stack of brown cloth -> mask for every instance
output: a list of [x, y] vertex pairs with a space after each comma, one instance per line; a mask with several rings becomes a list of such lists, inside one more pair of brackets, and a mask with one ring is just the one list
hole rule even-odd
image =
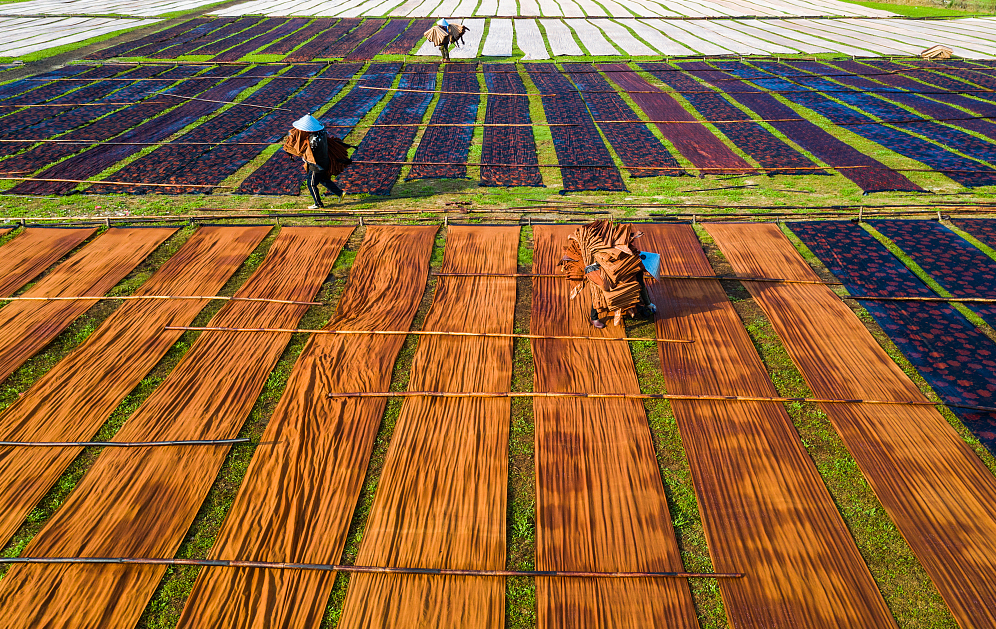
[[641, 236], [643, 232], [633, 231], [633, 226], [628, 224], [614, 225], [609, 221], [596, 221], [581, 227], [568, 237], [563, 257], [558, 268], [570, 280], [576, 283], [571, 293], [571, 299], [576, 298], [586, 286], [590, 287], [592, 306], [601, 320], [613, 314], [615, 325], [619, 324], [624, 314], [635, 314], [636, 308], [644, 302], [642, 277], [644, 270], [640, 256], [640, 251], [632, 242]]

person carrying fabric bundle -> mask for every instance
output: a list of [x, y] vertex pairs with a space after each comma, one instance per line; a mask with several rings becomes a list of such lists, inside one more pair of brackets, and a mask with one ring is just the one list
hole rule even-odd
[[424, 33], [424, 37], [434, 45], [438, 47], [444, 62], [449, 62], [449, 45], [454, 43], [458, 48], [462, 41], [464, 34], [470, 30], [461, 24], [451, 24], [445, 19], [440, 19], [437, 23]]
[[318, 185], [322, 185], [341, 202], [346, 193], [332, 181], [332, 177], [339, 174], [353, 161], [348, 158], [347, 149], [355, 147], [327, 134], [319, 120], [308, 114], [293, 123], [292, 127], [284, 141], [283, 148], [289, 154], [304, 160], [308, 189], [315, 203], [307, 209], [319, 209], [324, 207]]
[[594, 328], [605, 328], [604, 320], [611, 315], [616, 326], [626, 314], [643, 318], [652, 317], [656, 309], [649, 296], [644, 279], [645, 271], [655, 278], [659, 278], [660, 258], [658, 254], [640, 251], [633, 242], [642, 236], [642, 232], [634, 232], [632, 225], [614, 225], [609, 221], [602, 220], [583, 225], [569, 236], [558, 269], [569, 280], [576, 282], [569, 296], [573, 301], [585, 287], [590, 287], [591, 307], [590, 319]]

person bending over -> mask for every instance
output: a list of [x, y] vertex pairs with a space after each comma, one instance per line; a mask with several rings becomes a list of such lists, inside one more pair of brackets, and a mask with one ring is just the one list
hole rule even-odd
[[341, 202], [346, 193], [331, 180], [353, 162], [348, 157], [347, 149], [355, 147], [327, 134], [322, 124], [313, 115], [308, 114], [293, 123], [282, 148], [289, 154], [301, 157], [305, 165], [307, 187], [315, 203], [307, 209], [319, 209], [324, 207], [320, 194], [319, 185], [323, 186]]

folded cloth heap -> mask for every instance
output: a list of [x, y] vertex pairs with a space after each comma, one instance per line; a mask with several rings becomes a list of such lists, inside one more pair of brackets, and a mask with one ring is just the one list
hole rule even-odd
[[582, 226], [569, 236], [558, 269], [569, 280], [575, 283], [570, 294], [572, 301], [587, 287], [590, 291], [592, 308], [591, 313], [592, 324], [599, 328], [604, 327], [603, 320], [612, 314], [615, 325], [620, 325], [623, 315], [648, 316], [657, 311], [645, 287], [643, 276], [648, 267], [656, 274], [656, 254], [641, 251], [633, 242], [643, 234], [634, 230], [631, 224], [614, 225], [610, 220], [600, 220]]

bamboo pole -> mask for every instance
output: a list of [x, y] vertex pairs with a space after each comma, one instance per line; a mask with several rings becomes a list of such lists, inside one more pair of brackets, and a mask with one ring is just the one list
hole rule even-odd
[[473, 570], [402, 567], [384, 567], [307, 563], [274, 562], [238, 560], [168, 558], [71, 557], [9, 557], [0, 559], [0, 564], [116, 564], [139, 565], [179, 565], [242, 568], [305, 570], [354, 573], [415, 574], [438, 576], [498, 577], [548, 577], [571, 578], [742, 578], [744, 573], [644, 572], [545, 571]]
[[10, 177], [0, 177], [0, 180], [8, 180], [29, 181], [52, 182], [87, 184], [117, 185], [122, 186], [163, 187], [226, 188], [234, 187], [218, 184], [164, 184], [156, 183], [126, 182], [102, 180], [79, 180], [52, 178]]
[[928, 401], [906, 400], [838, 399], [785, 397], [660, 394], [593, 393], [579, 392], [447, 392], [425, 391], [406, 391], [402, 392], [328, 392], [327, 397], [336, 399], [425, 397], [430, 398], [555, 398], [661, 400], [698, 401], [776, 402], [780, 403], [793, 402], [829, 404], [861, 404], [884, 405], [926, 406], [954, 406], [984, 411], [996, 411], [996, 407], [969, 406]]
[[501, 338], [543, 340], [579, 340], [633, 342], [692, 343], [694, 340], [680, 339], [622, 337], [534, 335], [530, 334], [457, 332], [416, 330], [412, 331], [404, 330], [339, 330], [317, 329], [269, 328], [198, 327], [188, 326], [165, 326], [164, 330], [198, 331], [211, 332], [243, 332], [266, 333], [301, 333], [335, 335], [348, 335], [441, 336], [481, 338]]
[[93, 447], [127, 447], [179, 446], [196, 445], [229, 445], [249, 442], [248, 438], [238, 438], [234, 439], [204, 440], [184, 440], [137, 442], [95, 441], [65, 442], [30, 442], [0, 441], [0, 447]]
[[908, 297], [902, 296], [898, 297], [876, 296], [849, 295], [844, 298], [857, 300], [874, 301], [929, 302], [956, 303], [972, 303], [991, 304], [996, 303], [996, 299], [990, 298], [968, 298], [946, 297]]
[[[750, 281], [780, 283], [805, 284], [828, 285], [844, 285], [840, 282], [829, 282], [813, 280], [804, 280], [773, 278], [760, 278], [725, 275], [718, 276], [714, 275], [700, 276], [679, 276], [661, 275], [658, 280], [727, 280]], [[531, 274], [527, 273], [505, 274], [470, 273], [440, 273], [431, 273], [432, 277], [505, 277], [528, 278], [568, 278], [561, 274]]]
[[122, 102], [118, 103], [112, 102], [71, 103], [31, 104], [25, 104], [21, 105], [15, 104], [4, 104], [0, 103], [0, 108], [13, 108], [17, 109], [26, 108], [38, 108], [65, 107], [98, 106], [128, 106], [138, 104], [166, 104], [153, 101], [135, 101], [131, 102]]
[[[474, 162], [426, 162], [404, 161], [352, 161], [353, 165], [361, 164], [372, 165], [397, 165], [462, 166], [485, 167], [526, 168], [576, 168], [580, 169], [591, 168], [617, 168], [616, 164], [579, 164], [575, 165], [565, 164], [498, 164]], [[761, 173], [767, 170], [792, 171], [824, 171], [828, 169], [839, 170], [849, 170], [867, 168], [881, 168], [881, 165], [861, 165], [839, 166], [827, 166], [801, 167], [775, 167], [771, 168], [755, 167], [742, 168], [722, 167], [692, 167], [691, 170], [696, 170], [701, 172], [725, 174], [738, 174]], [[888, 169], [897, 172], [952, 173], [993, 173], [993, 169], [981, 170], [890, 168]], [[685, 171], [685, 167], [677, 166], [639, 166], [633, 168], [640, 170], [669, 171]], [[168, 184], [174, 186], [179, 186], [184, 184]]]
[[[718, 92], [712, 89], [694, 90], [596, 90], [584, 91], [581, 95], [594, 94], [715, 94], [721, 93], [730, 94], [785, 94], [812, 93], [816, 90], [803, 88], [798, 90], [774, 90], [728, 91]], [[356, 88], [383, 91], [392, 91], [441, 94], [451, 94], [489, 96], [513, 96], [522, 97], [537, 96], [545, 98], [563, 95], [574, 95], [578, 92], [530, 93], [503, 93], [456, 91], [427, 90], [400, 88], [390, 88], [360, 85]], [[858, 93], [885, 94], [890, 93], [877, 90], [861, 90], [842, 89], [838, 90], [819, 90], [819, 93], [833, 93], [854, 94]], [[992, 93], [996, 90], [990, 89], [960, 90], [958, 93]], [[937, 91], [935, 92], [916, 92], [920, 94], [950, 94], [950, 91]], [[764, 78], [783, 78], [773, 76]], [[751, 80], [749, 79], [734, 79], [738, 80]]]
[[97, 301], [106, 300], [215, 300], [249, 302], [274, 303], [294, 305], [324, 305], [323, 302], [284, 300], [278, 299], [218, 296], [173, 296], [151, 295], [130, 295], [128, 296], [67, 296], [45, 297], [26, 297], [20, 296], [0, 298], [0, 302], [7, 301], [66, 301], [93, 300]]

